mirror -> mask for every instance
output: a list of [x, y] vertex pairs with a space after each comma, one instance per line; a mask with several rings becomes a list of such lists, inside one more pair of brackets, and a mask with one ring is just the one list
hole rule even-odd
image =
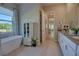
[[66, 12], [64, 16], [63, 17], [62, 22], [64, 25], [68, 25], [70, 27], [76, 26], [79, 27], [78, 24], [79, 24], [78, 21], [79, 23], [78, 18], [78, 11], [79, 13], [78, 8], [79, 10], [78, 5], [77, 3], [67, 3], [66, 6]]

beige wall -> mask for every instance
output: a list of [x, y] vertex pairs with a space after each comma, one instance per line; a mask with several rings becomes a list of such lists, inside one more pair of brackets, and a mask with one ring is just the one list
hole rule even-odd
[[78, 27], [79, 25], [79, 5], [78, 3], [77, 9], [78, 13], [77, 11], [78, 19]]
[[[78, 18], [79, 14], [79, 5], [77, 4], [72, 4], [74, 3], [70, 4], [66, 4], [60, 5], [56, 7], [55, 8], [55, 15], [56, 25], [58, 26], [59, 23], [57, 22], [61, 22], [62, 24], [62, 29], [64, 25], [69, 25], [69, 27], [72, 27], [73, 25], [74, 23], [74, 25], [79, 27], [78, 23], [79, 25], [79, 18], [78, 20], [79, 16]], [[57, 29], [57, 28], [56, 27], [56, 29]]]
[[47, 38], [48, 34], [48, 20], [47, 13], [42, 9], [41, 8], [42, 16], [42, 39], [43, 43]]
[[45, 38], [45, 13], [43, 9], [41, 10], [42, 14], [42, 42], [44, 42]]
[[73, 24], [77, 26], [78, 24], [78, 5], [76, 4], [67, 4], [67, 11], [66, 16], [67, 22], [71, 28], [73, 25]]

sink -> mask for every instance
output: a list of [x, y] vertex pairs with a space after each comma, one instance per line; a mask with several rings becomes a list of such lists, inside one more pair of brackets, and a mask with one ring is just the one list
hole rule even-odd
[[72, 38], [77, 39], [79, 39], [79, 36], [72, 36]]

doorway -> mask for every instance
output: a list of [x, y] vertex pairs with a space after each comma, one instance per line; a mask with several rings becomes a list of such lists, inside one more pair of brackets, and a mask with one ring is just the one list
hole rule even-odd
[[49, 17], [49, 34], [51, 39], [54, 40], [55, 40], [55, 35], [54, 37], [55, 29], [55, 20], [52, 16], [50, 19]]

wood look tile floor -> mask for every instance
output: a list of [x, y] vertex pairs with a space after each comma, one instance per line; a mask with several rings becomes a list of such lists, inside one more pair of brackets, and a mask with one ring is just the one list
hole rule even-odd
[[59, 46], [55, 41], [51, 40], [45, 40], [47, 41], [40, 46], [34, 47], [30, 47], [22, 46], [19, 48], [8, 54], [7, 56], [61, 56], [62, 55], [60, 50], [59, 47]]

